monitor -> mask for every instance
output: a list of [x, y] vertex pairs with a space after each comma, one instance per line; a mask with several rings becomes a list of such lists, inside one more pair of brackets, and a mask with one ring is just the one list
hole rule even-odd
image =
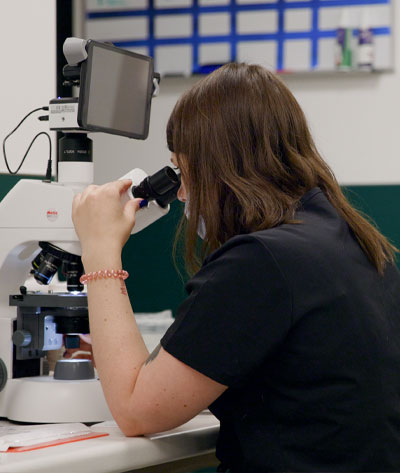
[[78, 125], [89, 131], [96, 131], [119, 135], [137, 139], [146, 139], [148, 135], [151, 103], [153, 88], [154, 67], [153, 58], [115, 47], [110, 44], [97, 42], [92, 40], [87, 43], [88, 58], [82, 65], [81, 71], [79, 104], [78, 111]]

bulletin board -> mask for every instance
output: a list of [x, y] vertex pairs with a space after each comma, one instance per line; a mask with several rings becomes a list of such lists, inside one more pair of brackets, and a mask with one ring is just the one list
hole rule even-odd
[[392, 11], [394, 0], [86, 0], [85, 38], [112, 42], [117, 46], [154, 57], [156, 70], [163, 75], [188, 75], [208, 72], [225, 63], [232, 61], [259, 63], [272, 70], [289, 72], [304, 71], [332, 70], [336, 69], [335, 60], [336, 36], [343, 10], [347, 10], [353, 32], [354, 48], [356, 48], [357, 37], [363, 12], [368, 9], [369, 24], [374, 34], [375, 69], [391, 69], [393, 64]]

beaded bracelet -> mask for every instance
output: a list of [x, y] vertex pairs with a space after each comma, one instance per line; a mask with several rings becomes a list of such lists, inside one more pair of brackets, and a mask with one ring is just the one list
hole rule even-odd
[[85, 284], [89, 281], [96, 281], [97, 279], [101, 279], [112, 278], [117, 279], [124, 280], [128, 278], [129, 274], [126, 270], [118, 269], [120, 270], [109, 270], [101, 270], [84, 274], [80, 278], [81, 284]]

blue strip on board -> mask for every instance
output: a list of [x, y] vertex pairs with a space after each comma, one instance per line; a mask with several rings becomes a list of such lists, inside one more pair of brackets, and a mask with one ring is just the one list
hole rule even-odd
[[312, 41], [311, 48], [312, 46], [311, 57], [311, 69], [317, 68], [318, 64], [318, 44], [319, 46], [318, 37], [318, 28], [319, 10], [318, 6], [319, 2], [318, 0], [313, 0], [312, 3]]
[[198, 5], [198, 0], [193, 0], [194, 2], [192, 13], [193, 15], [192, 21], [193, 25], [193, 38], [192, 44], [193, 42], [192, 53], [192, 71], [196, 71], [198, 68], [199, 62], [198, 64], [199, 58], [199, 42], [198, 38], [199, 34], [199, 28]]
[[[192, 37], [182, 38], [158, 38], [153, 40], [154, 45], [171, 45], [192, 44], [193, 42]], [[237, 35], [238, 40], [243, 41], [272, 41], [277, 40], [277, 33], [272, 33], [268, 34]], [[118, 47], [125, 48], [140, 46], [147, 46], [150, 42], [147, 40], [136, 40], [128, 41], [113, 41], [113, 44]], [[287, 32], [282, 35], [283, 40], [294, 39], [312, 39], [312, 32]], [[230, 40], [230, 36], [226, 35], [227, 36], [208, 36], [201, 39], [200, 43], [211, 43], [226, 42]], [[383, 28], [373, 28], [372, 31], [375, 36], [381, 36], [388, 35], [392, 32], [390, 28], [381, 27]], [[336, 37], [337, 31], [335, 30], [318, 31], [318, 38], [327, 38]], [[354, 34], [357, 34], [357, 30], [354, 30]]]
[[[378, 28], [373, 28], [371, 29], [374, 36], [381, 36], [390, 35], [391, 33], [391, 28], [389, 27], [380, 27]], [[334, 30], [326, 30], [324, 31], [319, 31], [318, 33], [318, 37], [321, 38], [329, 38], [336, 37], [338, 31]], [[353, 31], [353, 35], [357, 35], [358, 33], [358, 29], [354, 29]]]
[[222, 66], [222, 64], [213, 64], [211, 65], [203, 65], [193, 70], [193, 73], [196, 74], [208, 74], [212, 72]]
[[275, 6], [278, 10], [278, 22], [277, 43], [277, 62], [276, 69], [281, 70], [284, 68], [283, 63], [283, 46], [284, 40], [283, 42], [284, 24], [284, 13], [285, 7], [283, 0], [278, 0], [278, 4]]
[[[284, 3], [279, 0], [277, 4], [235, 4], [234, 11], [274, 10], [289, 9], [310, 8], [310, 1], [306, 2], [300, 2]], [[390, 4], [390, 0], [316, 0], [319, 8], [324, 7], [368, 6], [375, 5]], [[142, 10], [106, 11], [87, 12], [87, 18], [92, 20], [99, 19], [120, 17], [141, 16], [149, 16], [149, 9]], [[189, 14], [193, 13], [193, 7], [186, 7], [182, 8], [178, 7], [176, 8], [165, 8], [153, 9], [152, 14], [155, 15], [178, 14]], [[225, 12], [229, 11], [230, 6], [197, 6], [200, 13]]]
[[231, 47], [230, 58], [231, 62], [234, 62], [237, 58], [237, 40], [236, 19], [236, 13], [235, 15], [236, 7], [236, 0], [231, 0], [231, 11], [230, 15], [231, 29], [231, 33], [233, 40], [231, 40]]
[[149, 38], [148, 42], [149, 56], [154, 57], [154, 32], [155, 28], [154, 23], [154, 16], [152, 13], [154, 10], [154, 0], [149, 0], [149, 13], [150, 11], [149, 18]]
[[[149, 10], [127, 10], [125, 11], [114, 11], [94, 12], [90, 12], [87, 14], [87, 18], [92, 20], [99, 19], [120, 17], [141, 16], [149, 16]], [[173, 14], [189, 14], [193, 13], [193, 7], [184, 7], [182, 8], [165, 8], [155, 9], [154, 14], [158, 15]], [[262, 4], [248, 5], [235, 5], [235, 10], [243, 11], [260, 10], [276, 10], [276, 4]], [[230, 5], [224, 5], [222, 6], [198, 6], [198, 10], [202, 13], [225, 12], [229, 11]]]

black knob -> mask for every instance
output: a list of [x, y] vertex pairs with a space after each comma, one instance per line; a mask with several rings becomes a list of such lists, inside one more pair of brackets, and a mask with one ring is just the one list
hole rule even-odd
[[65, 359], [61, 360], [57, 360], [54, 373], [54, 379], [63, 380], [76, 380], [95, 379], [95, 374], [94, 369], [91, 361], [86, 359]]
[[5, 364], [1, 358], [0, 359], [0, 392], [2, 391], [5, 386], [7, 382], [7, 369]]
[[18, 330], [14, 332], [12, 336], [12, 340], [15, 345], [19, 347], [23, 347], [27, 346], [31, 343], [32, 339], [31, 333], [25, 330]]

